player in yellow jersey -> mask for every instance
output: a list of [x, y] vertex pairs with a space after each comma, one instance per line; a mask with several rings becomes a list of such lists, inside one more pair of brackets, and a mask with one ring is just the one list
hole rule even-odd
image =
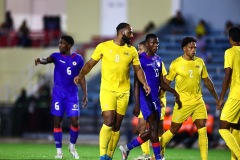
[[145, 76], [140, 64], [136, 48], [130, 45], [131, 39], [133, 36], [133, 32], [132, 28], [129, 24], [125, 23], [121, 23], [116, 27], [117, 35], [115, 39], [100, 43], [96, 48], [91, 58], [83, 67], [79, 74], [74, 80], [76, 84], [87, 74], [88, 74], [93, 67], [102, 59], [101, 74], [100, 101], [102, 113], [103, 120], [103, 124], [101, 129], [99, 138], [100, 160], [111, 160], [114, 152], [119, 140], [120, 136], [120, 127], [126, 111], [128, 104], [130, 92], [130, 66], [132, 65], [135, 73], [140, 81], [143, 85], [147, 95], [150, 93], [150, 88], [147, 83]]
[[214, 85], [210, 78], [209, 78], [207, 70], [203, 60], [200, 58], [195, 56], [197, 48], [196, 44], [196, 40], [192, 37], [184, 37], [181, 43], [181, 46], [183, 50], [183, 55], [174, 60], [171, 64], [169, 69], [169, 73], [166, 77], [166, 81], [170, 84], [175, 79], [175, 88], [179, 95], [182, 103], [180, 107], [176, 102], [173, 110], [172, 121], [170, 129], [166, 131], [163, 135], [161, 140], [162, 142], [162, 147], [164, 148], [180, 128], [183, 122], [190, 116], [192, 116], [192, 119], [198, 130], [198, 136], [199, 144], [201, 159], [206, 160], [208, 159], [208, 142], [206, 126], [207, 113], [204, 101], [203, 102], [201, 87], [201, 79], [204, 83], [217, 102], [218, 102], [218, 96], [215, 90]]
[[[220, 118], [220, 125], [219, 132], [221, 136], [224, 140], [231, 151], [232, 152], [231, 156], [231, 160], [239, 160], [240, 158], [240, 123], [239, 125], [240, 119], [240, 64], [240, 28], [235, 26], [229, 29], [229, 43], [233, 46], [225, 51], [224, 62], [225, 75], [223, 81], [222, 85], [222, 89], [219, 102], [217, 104], [217, 109], [221, 109], [222, 110]], [[222, 106], [224, 102], [224, 97], [228, 89], [230, 86], [230, 90], [227, 101], [225, 103], [223, 109]]]

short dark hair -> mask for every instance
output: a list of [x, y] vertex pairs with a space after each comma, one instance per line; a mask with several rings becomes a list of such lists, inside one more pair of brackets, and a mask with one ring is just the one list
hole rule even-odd
[[193, 37], [188, 36], [184, 38], [183, 37], [181, 44], [181, 46], [182, 50], [184, 46], [185, 47], [188, 43], [193, 42], [197, 42], [197, 40]]
[[236, 26], [234, 26], [230, 28], [229, 31], [229, 37], [235, 42], [240, 42], [240, 28]]
[[74, 40], [71, 36], [67, 35], [63, 35], [62, 37], [61, 35], [61, 39], [63, 39], [67, 42], [72, 46], [74, 45]]
[[141, 45], [145, 45], [145, 39], [144, 41], [142, 41], [138, 44]]
[[116, 28], [117, 33], [118, 32], [122, 29], [127, 28], [125, 27], [129, 26], [129, 24], [124, 22], [120, 23]]
[[157, 35], [153, 34], [154, 33], [150, 33], [146, 35], [145, 41], [147, 41], [151, 38], [158, 38]]

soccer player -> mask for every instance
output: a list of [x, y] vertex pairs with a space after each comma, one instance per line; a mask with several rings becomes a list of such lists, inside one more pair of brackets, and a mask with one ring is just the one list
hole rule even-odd
[[100, 101], [102, 113], [103, 120], [103, 124], [100, 133], [99, 138], [100, 156], [100, 160], [111, 160], [112, 158], [120, 137], [120, 127], [126, 111], [128, 104], [130, 93], [130, 66], [132, 65], [135, 73], [142, 84], [145, 92], [145, 94], [149, 94], [151, 89], [148, 85], [143, 71], [140, 64], [136, 48], [130, 45], [131, 39], [133, 36], [133, 31], [131, 26], [127, 23], [120, 23], [116, 28], [117, 34], [115, 39], [100, 43], [96, 48], [92, 55], [90, 60], [85, 64], [79, 74], [74, 80], [77, 85], [87, 73], [88, 74], [95, 65], [102, 59], [101, 74]]
[[[235, 26], [231, 28], [230, 28], [228, 32], [229, 36], [229, 43], [233, 46], [225, 51], [224, 62], [225, 74], [222, 85], [222, 89], [219, 102], [217, 104], [217, 109], [222, 110], [220, 118], [220, 125], [219, 132], [221, 136], [224, 140], [229, 148], [232, 152], [231, 157], [232, 155], [231, 160], [235, 160], [240, 159], [240, 135], [239, 137], [240, 129], [240, 124], [239, 126], [240, 118], [240, 77], [239, 79], [240, 71], [240, 67], [239, 69], [240, 63], [240, 28]], [[225, 103], [223, 109], [222, 109], [222, 106], [224, 102], [224, 97], [228, 89], [229, 86], [230, 90], [227, 101]]]
[[137, 52], [138, 50], [138, 54], [140, 54], [146, 51], [145, 41], [143, 41], [139, 43], [137, 48], [138, 48]]
[[200, 58], [195, 56], [197, 48], [196, 44], [196, 40], [192, 37], [186, 37], [182, 39], [181, 46], [183, 50], [183, 55], [174, 60], [171, 64], [169, 69], [169, 73], [166, 77], [166, 80], [169, 85], [171, 81], [175, 80], [175, 88], [180, 95], [180, 99], [182, 103], [182, 106], [179, 106], [176, 102], [175, 104], [172, 117], [172, 121], [170, 129], [165, 132], [162, 137], [162, 147], [164, 148], [177, 132], [180, 128], [183, 122], [190, 116], [192, 116], [192, 119], [197, 128], [198, 132], [198, 137], [201, 159], [203, 160], [207, 160], [208, 150], [208, 142], [206, 125], [205, 125], [207, 117], [207, 113], [205, 104], [202, 97], [201, 84], [201, 79], [202, 79], [207, 88], [213, 96], [217, 103], [218, 99], [218, 96], [215, 90], [214, 85], [210, 78], [209, 78], [207, 70], [203, 60]]
[[[163, 92], [161, 89], [160, 93], [160, 97], [159, 95], [161, 106], [161, 114], [160, 118], [158, 131], [159, 135], [159, 142], [163, 133], [164, 133], [163, 122], [165, 114], [166, 106], [166, 92]], [[141, 147], [143, 154], [137, 157], [136, 159], [147, 159], [151, 157], [150, 154], [150, 149], [149, 140], [140, 145], [142, 146]], [[140, 134], [144, 133], [147, 129], [148, 125], [146, 121], [143, 117], [143, 116], [141, 111], [140, 114], [138, 116], [138, 133]], [[167, 73], [167, 71], [165, 67], [163, 60], [162, 62], [162, 68], [163, 80], [165, 81]], [[137, 97], [139, 96], [139, 92], [135, 92], [135, 93]], [[134, 78], [134, 80], [134, 85], [136, 82]], [[137, 90], [138, 88], [138, 87], [134, 89]], [[135, 84], [134, 88], [136, 86]], [[136, 106], [136, 103], [135, 104]]]
[[122, 154], [122, 160], [126, 160], [128, 156], [130, 150], [140, 145], [150, 139], [155, 157], [156, 160], [162, 160], [160, 153], [160, 144], [158, 136], [158, 130], [161, 110], [161, 106], [159, 97], [160, 87], [165, 90], [171, 92], [176, 98], [176, 100], [179, 100], [179, 94], [167, 84], [163, 81], [162, 68], [162, 61], [160, 57], [156, 53], [158, 49], [159, 42], [158, 37], [154, 34], [148, 34], [145, 41], [146, 45], [147, 51], [139, 55], [140, 59], [141, 65], [145, 73], [148, 83], [151, 88], [151, 92], [148, 96], [144, 93], [143, 86], [136, 81], [135, 86], [135, 91], [133, 92], [139, 92], [139, 96], [135, 93], [135, 105], [133, 113], [136, 116], [138, 116], [140, 112], [140, 107], [144, 118], [149, 124], [149, 129], [143, 133], [126, 145], [118, 147]]
[[[70, 129], [70, 139], [69, 150], [71, 154], [74, 159], [79, 159], [79, 156], [75, 149], [75, 145], [78, 137], [80, 127], [79, 126], [79, 116], [80, 112], [79, 107], [78, 86], [74, 85], [74, 77], [78, 75], [79, 72], [84, 64], [83, 57], [78, 54], [71, 52], [71, 48], [74, 44], [74, 41], [72, 37], [67, 35], [65, 35], [60, 38], [59, 45], [59, 52], [52, 53], [49, 57], [39, 58], [35, 59], [35, 65], [42, 64], [54, 63], [55, 66], [54, 71], [54, 85], [52, 93], [52, 100], [51, 113], [54, 117], [54, 138], [57, 151], [56, 159], [63, 159], [62, 146], [62, 124], [64, 113], [66, 112], [67, 117], [70, 117], [71, 124]], [[88, 101], [87, 98], [87, 90], [85, 77], [83, 77], [80, 82], [79, 82], [83, 92], [82, 106], [85, 107]]]

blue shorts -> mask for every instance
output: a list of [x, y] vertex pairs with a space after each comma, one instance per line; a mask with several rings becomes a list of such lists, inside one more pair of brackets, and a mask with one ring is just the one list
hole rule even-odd
[[149, 95], [147, 96], [145, 95], [146, 93], [141, 94], [141, 91], [140, 94], [140, 108], [143, 115], [143, 117], [146, 121], [147, 119], [152, 113], [157, 111], [158, 113], [158, 118], [157, 116], [158, 120], [160, 118], [161, 108], [160, 101], [158, 97], [154, 98], [153, 98]]
[[62, 90], [62, 89], [57, 88], [53, 88], [52, 97], [51, 114], [55, 116], [58, 116], [63, 117], [65, 112], [66, 112], [67, 117], [78, 116], [80, 115], [79, 102], [79, 100], [78, 93], [74, 92], [75, 93], [70, 93]]

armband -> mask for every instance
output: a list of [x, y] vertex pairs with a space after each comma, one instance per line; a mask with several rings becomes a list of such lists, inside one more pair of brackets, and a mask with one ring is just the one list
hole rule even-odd
[[48, 63], [47, 58], [48, 57], [42, 57], [44, 58], [40, 58], [40, 63], [44, 63], [42, 64], [47, 63]]

